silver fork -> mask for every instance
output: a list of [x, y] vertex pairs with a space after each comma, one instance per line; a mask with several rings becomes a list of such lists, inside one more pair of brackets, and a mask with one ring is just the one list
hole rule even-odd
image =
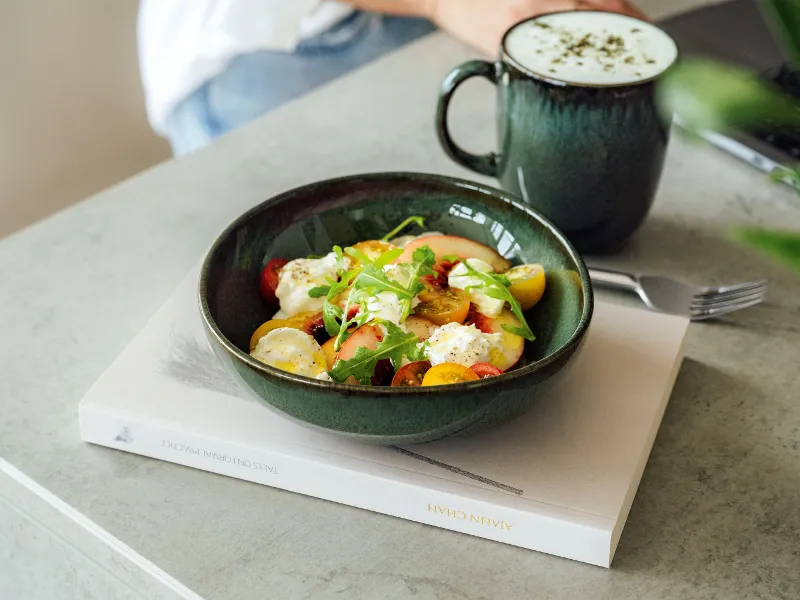
[[760, 280], [726, 286], [711, 287], [686, 284], [666, 277], [640, 274], [632, 274], [591, 267], [589, 271], [592, 282], [596, 285], [635, 292], [649, 308], [657, 311], [686, 316], [695, 321], [713, 318], [758, 304], [763, 301], [767, 287], [767, 280]]

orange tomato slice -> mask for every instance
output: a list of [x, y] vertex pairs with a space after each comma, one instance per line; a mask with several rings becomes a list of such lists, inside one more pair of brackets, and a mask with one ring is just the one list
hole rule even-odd
[[424, 318], [439, 326], [452, 322], [463, 323], [467, 316], [470, 306], [470, 296], [465, 292], [457, 288], [439, 288], [431, 286], [419, 294], [420, 303], [414, 309], [414, 314]]
[[442, 363], [431, 368], [425, 375], [422, 382], [422, 386], [431, 386], [453, 384], [481, 379], [474, 371], [462, 365], [455, 363]]

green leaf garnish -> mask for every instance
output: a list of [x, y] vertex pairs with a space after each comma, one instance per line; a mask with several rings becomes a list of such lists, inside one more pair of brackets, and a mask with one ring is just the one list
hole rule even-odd
[[460, 257], [456, 255], [450, 254], [449, 255], [445, 255], [441, 257], [441, 260], [451, 262], [460, 261]]
[[389, 359], [395, 369], [400, 369], [404, 355], [413, 361], [424, 359], [424, 347], [418, 347], [418, 339], [415, 334], [403, 332], [397, 325], [388, 321], [380, 320], [375, 322], [384, 326], [386, 330], [386, 334], [373, 351], [364, 347], [359, 347], [353, 357], [347, 360], [338, 360], [329, 374], [332, 380], [338, 383], [344, 383], [349, 377], [353, 376], [362, 384], [370, 384], [377, 364], [380, 360]]
[[314, 298], [319, 298], [325, 296], [329, 293], [331, 286], [319, 286], [311, 289], [308, 293], [309, 297]]
[[400, 323], [404, 322], [409, 316], [412, 310], [412, 302], [414, 297], [424, 290], [424, 285], [420, 280], [421, 277], [434, 273], [432, 266], [435, 264], [435, 256], [432, 250], [426, 245], [415, 250], [412, 255], [413, 264], [408, 265], [404, 264], [400, 266], [408, 267], [409, 277], [409, 281], [407, 289], [408, 296], [401, 299], [401, 310]]
[[385, 236], [382, 239], [382, 241], [388, 241], [396, 236], [407, 227], [412, 224], [416, 224], [423, 229], [425, 226], [424, 222], [424, 218], [420, 216], [411, 216], [405, 220], [399, 225]]
[[657, 98], [660, 109], [667, 118], [677, 115], [685, 129], [696, 133], [703, 130], [726, 132], [740, 128], [762, 125], [765, 121], [775, 126], [800, 124], [800, 110], [791, 97], [783, 93], [774, 85], [765, 81], [758, 73], [734, 65], [719, 63], [700, 58], [690, 58], [683, 61], [664, 76], [657, 86]]
[[734, 230], [735, 239], [757, 250], [761, 253], [779, 262], [800, 274], [800, 233], [785, 231], [779, 231], [750, 227], [740, 227]]
[[403, 248], [396, 248], [383, 253], [374, 261], [373, 266], [380, 269], [396, 260], [403, 252]]
[[493, 273], [487, 273], [481, 272], [475, 269], [465, 260], [463, 263], [469, 274], [481, 280], [482, 286], [468, 286], [468, 289], [473, 288], [477, 288], [487, 296], [508, 302], [512, 312], [520, 322], [521, 327], [517, 327], [504, 324], [502, 329], [521, 336], [530, 341], [534, 341], [536, 338], [527, 323], [519, 303], [513, 296], [509, 290], [511, 283], [504, 275]]

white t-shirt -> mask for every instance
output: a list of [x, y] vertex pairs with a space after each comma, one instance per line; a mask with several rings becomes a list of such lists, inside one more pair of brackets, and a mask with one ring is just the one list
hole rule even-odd
[[330, 0], [141, 0], [138, 23], [139, 60], [149, 122], [154, 129], [163, 135], [167, 118], [180, 101], [217, 74], [237, 55], [261, 50], [292, 51], [302, 39], [310, 38], [328, 29], [353, 11], [352, 7], [342, 2]]

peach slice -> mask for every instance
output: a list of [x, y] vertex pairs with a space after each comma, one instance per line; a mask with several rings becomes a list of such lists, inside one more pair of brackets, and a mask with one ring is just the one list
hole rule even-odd
[[446, 256], [455, 256], [461, 259], [472, 258], [478, 258], [490, 264], [496, 272], [505, 272], [512, 264], [491, 248], [485, 245], [463, 237], [448, 235], [435, 235], [418, 238], [408, 243], [404, 248], [403, 254], [394, 262], [412, 262], [413, 252], [417, 249], [426, 245], [434, 252], [437, 260], [441, 260]]
[[422, 317], [412, 315], [406, 319], [404, 324], [407, 331], [415, 334], [420, 342], [427, 340], [433, 333], [437, 326], [429, 320]]
[[489, 317], [471, 309], [465, 324], [474, 324], [481, 331], [488, 334], [500, 333], [502, 336], [499, 349], [491, 349], [490, 354], [490, 363], [505, 372], [517, 364], [522, 356], [525, 348], [525, 338], [507, 331], [502, 327], [504, 324], [517, 327], [521, 325], [519, 321], [507, 307], [498, 317]]

